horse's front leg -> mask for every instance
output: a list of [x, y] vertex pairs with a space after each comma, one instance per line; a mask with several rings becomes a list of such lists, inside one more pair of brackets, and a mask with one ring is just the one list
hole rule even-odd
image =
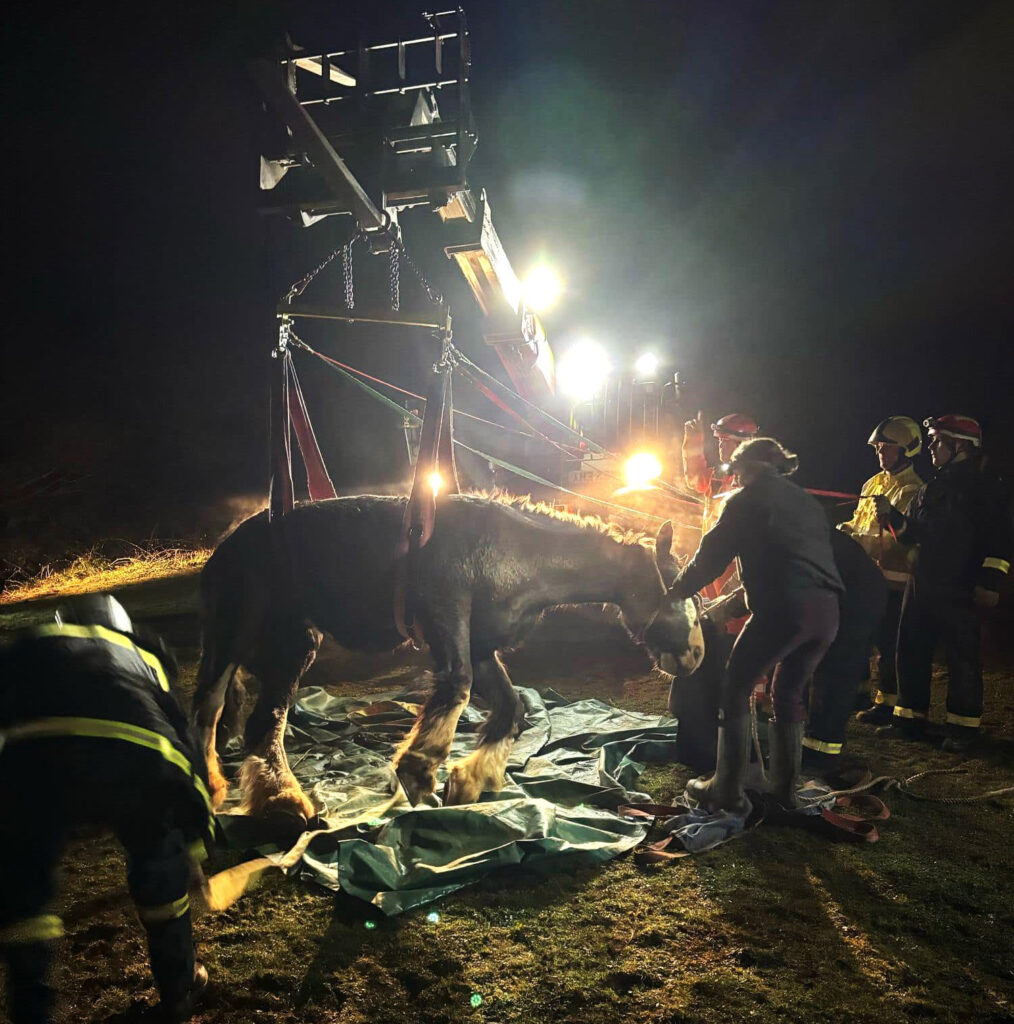
[[418, 718], [395, 754], [393, 764], [409, 800], [413, 805], [436, 790], [436, 770], [448, 755], [460, 715], [469, 701], [472, 682], [472, 674], [469, 653], [469, 614], [467, 609], [456, 609], [454, 613], [441, 617], [442, 621], [424, 621], [425, 635], [436, 663], [433, 690]]
[[250, 666], [262, 684], [257, 702], [246, 724], [245, 743], [249, 754], [241, 769], [241, 783], [244, 797], [243, 812], [260, 817], [273, 812], [288, 813], [308, 820], [316, 814], [316, 809], [290, 770], [283, 744], [289, 706], [294, 698], [302, 676], [314, 661], [322, 636], [303, 622], [275, 625], [261, 641], [255, 666]]
[[480, 731], [478, 745], [474, 752], [452, 766], [445, 788], [444, 802], [450, 806], [476, 802], [483, 792], [498, 792], [503, 787], [506, 767], [514, 739], [523, 725], [524, 711], [521, 701], [498, 655], [495, 653], [488, 659], [473, 664], [474, 679], [473, 686], [489, 705], [490, 711]]
[[217, 730], [222, 714], [228, 689], [237, 670], [236, 663], [229, 663], [217, 677], [208, 677], [205, 661], [203, 657], [198, 673], [198, 685], [193, 700], [193, 722], [204, 754], [208, 775], [212, 804], [216, 809], [223, 803], [228, 793], [228, 783], [222, 771], [216, 745]]

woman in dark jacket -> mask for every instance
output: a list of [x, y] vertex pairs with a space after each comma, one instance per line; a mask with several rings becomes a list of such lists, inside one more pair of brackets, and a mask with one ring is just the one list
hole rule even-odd
[[743, 443], [729, 463], [742, 488], [728, 500], [717, 525], [703, 537], [697, 552], [674, 585], [674, 596], [689, 597], [720, 575], [734, 558], [738, 558], [751, 617], [737, 638], [727, 663], [723, 685], [716, 771], [710, 779], [693, 779], [686, 788], [703, 808], [747, 815], [751, 807], [743, 789], [750, 753], [749, 696], [756, 680], [771, 673], [775, 717], [770, 730], [770, 786], [773, 796], [786, 806], [792, 806], [806, 716], [804, 693], [814, 671], [837, 634], [839, 619], [839, 596], [844, 590], [832, 553], [828, 520], [818, 502], [786, 477], [796, 470], [799, 460], [771, 438], [758, 438]]

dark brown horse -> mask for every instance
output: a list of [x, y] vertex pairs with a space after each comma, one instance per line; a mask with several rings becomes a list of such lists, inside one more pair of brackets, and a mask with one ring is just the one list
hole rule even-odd
[[[598, 519], [570, 516], [524, 501], [451, 494], [439, 499], [434, 534], [418, 556], [415, 613], [435, 663], [434, 691], [395, 756], [396, 771], [412, 803], [435, 790], [435, 771], [447, 756], [456, 725], [474, 687], [490, 708], [475, 751], [452, 767], [444, 796], [448, 803], [467, 803], [501, 787], [509, 751], [522, 719], [521, 705], [497, 652], [518, 645], [548, 608], [566, 604], [596, 603], [617, 605], [630, 636], [645, 646], [662, 672], [689, 676], [704, 657], [704, 644], [695, 603], [666, 597], [677, 568], [671, 554], [672, 528], [664, 523], [654, 544], [639, 535], [623, 535]], [[194, 706], [217, 803], [225, 797], [226, 786], [215, 749], [216, 728], [230, 683], [240, 669], [260, 680], [259, 698], [245, 728], [248, 756], [240, 774], [247, 808], [252, 814], [280, 810], [311, 816], [315, 809], [291, 773], [282, 745], [288, 707], [325, 634], [349, 649], [384, 652], [404, 643], [395, 623], [396, 552], [407, 499], [400, 497], [358, 496], [304, 504], [270, 525], [264, 512], [245, 521], [217, 548], [202, 573], [202, 649]]]

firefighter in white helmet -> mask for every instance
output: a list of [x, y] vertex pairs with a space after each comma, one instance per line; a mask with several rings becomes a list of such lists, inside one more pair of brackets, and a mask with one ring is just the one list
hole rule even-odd
[[877, 643], [879, 654], [878, 688], [872, 707], [858, 713], [858, 719], [869, 724], [889, 724], [897, 700], [896, 645], [902, 598], [915, 558], [914, 549], [903, 544], [879, 521], [875, 498], [881, 495], [902, 514], [906, 513], [922, 483], [912, 461], [922, 448], [922, 434], [918, 424], [907, 416], [889, 416], [876, 427], [867, 442], [876, 452], [881, 471], [864, 483], [856, 510], [851, 520], [840, 525], [839, 529], [854, 538], [880, 567], [889, 587], [888, 601]]

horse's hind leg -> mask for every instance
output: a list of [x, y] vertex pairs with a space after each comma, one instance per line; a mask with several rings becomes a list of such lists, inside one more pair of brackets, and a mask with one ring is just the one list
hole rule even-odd
[[491, 658], [473, 665], [474, 680], [473, 687], [489, 703], [490, 711], [480, 731], [479, 742], [475, 751], [452, 766], [445, 786], [444, 804], [462, 804], [475, 802], [483, 792], [498, 792], [503, 786], [506, 767], [513, 741], [523, 724], [524, 712], [520, 698], [512, 684], [498, 655], [494, 653]]
[[455, 616], [453, 626], [447, 630], [433, 624], [424, 624], [425, 635], [437, 666], [432, 693], [412, 728], [403, 741], [394, 757], [394, 767], [411, 804], [416, 804], [423, 796], [433, 793], [436, 787], [436, 770], [448, 755], [459, 717], [469, 701], [472, 682], [472, 674], [469, 656], [468, 615], [467, 611]]
[[313, 662], [321, 641], [320, 633], [303, 623], [290, 620], [275, 623], [261, 640], [255, 662], [249, 666], [260, 682], [261, 688], [256, 705], [246, 724], [245, 741], [249, 755], [241, 768], [241, 782], [244, 796], [243, 811], [258, 816], [277, 811], [292, 813], [308, 820], [315, 815], [316, 809], [292, 773], [283, 746], [288, 710], [303, 675]]
[[228, 688], [237, 670], [236, 663], [229, 663], [217, 676], [206, 679], [202, 678], [202, 671], [205, 667], [203, 660], [198, 673], [198, 687], [193, 699], [193, 712], [194, 724], [206, 759], [212, 804], [216, 809], [223, 803], [228, 792], [228, 783], [223, 774], [216, 747], [217, 727], [222, 714]]

